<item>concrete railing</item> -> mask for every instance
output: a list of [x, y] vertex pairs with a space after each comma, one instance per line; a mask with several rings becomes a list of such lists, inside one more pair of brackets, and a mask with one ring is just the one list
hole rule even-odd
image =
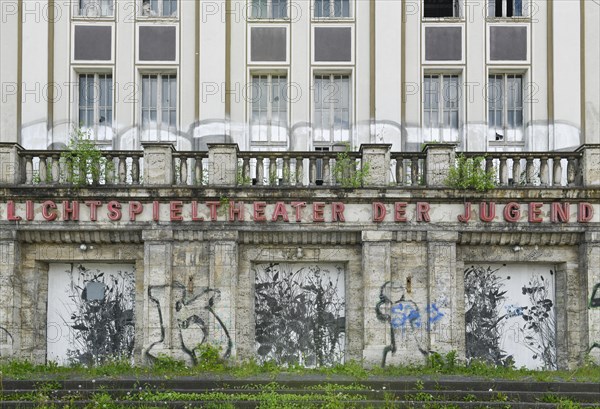
[[[359, 152], [239, 152], [236, 144], [210, 144], [207, 152], [177, 152], [171, 143], [144, 143], [142, 151], [101, 151], [102, 163], [98, 165], [98, 171], [86, 174], [84, 185], [197, 186], [225, 187], [230, 186], [266, 187], [271, 186], [379, 187], [398, 188], [444, 188], [449, 171], [456, 163], [457, 153], [455, 144], [427, 144], [422, 152], [391, 152], [391, 145], [362, 145]], [[471, 152], [461, 153], [467, 158], [483, 157], [481, 169], [494, 172], [498, 187], [600, 187], [600, 145], [585, 145], [573, 152]], [[72, 167], [61, 151], [26, 150], [16, 144], [2, 143], [0, 147], [0, 185], [68, 185], [72, 183], [68, 176]]]

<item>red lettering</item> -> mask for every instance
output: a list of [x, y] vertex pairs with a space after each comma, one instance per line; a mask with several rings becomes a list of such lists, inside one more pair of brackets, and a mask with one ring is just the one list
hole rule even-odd
[[521, 216], [520, 207], [519, 203], [511, 202], [505, 206], [503, 214], [506, 221], [510, 223], [514, 223], [518, 222]]
[[42, 217], [47, 221], [53, 221], [57, 218], [57, 214], [55, 210], [57, 209], [57, 208], [56, 204], [52, 201], [46, 201], [42, 203]]
[[335, 202], [333, 203], [332, 204], [332, 222], [345, 222], [344, 211], [345, 211], [345, 207], [344, 203], [339, 202]]
[[7, 219], [10, 221], [20, 221], [23, 219], [19, 216], [15, 216], [15, 205], [14, 201], [8, 201], [7, 206]]
[[543, 219], [540, 217], [542, 213], [541, 209], [543, 205], [543, 203], [535, 202], [533, 202], [529, 204], [529, 210], [528, 221], [531, 223], [542, 223]]
[[551, 204], [551, 223], [568, 223], [570, 218], [570, 203], [561, 203], [555, 202]]
[[183, 221], [182, 211], [183, 205], [182, 201], [171, 201], [170, 204], [170, 220], [173, 221]]
[[418, 202], [417, 205], [417, 222], [430, 222], [430, 214], [429, 216], [430, 207], [429, 203], [423, 202]]
[[380, 202], [374, 202], [372, 206], [373, 206], [373, 211], [372, 209], [373, 215], [373, 222], [378, 223], [379, 223], [383, 222], [387, 214], [387, 210], [384, 204]]
[[143, 211], [143, 205], [138, 201], [131, 201], [129, 204], [129, 217], [130, 221], [136, 221], [136, 216], [142, 213]]
[[275, 222], [277, 221], [280, 216], [285, 222], [289, 222], [289, 219], [286, 207], [284, 202], [277, 202], [275, 206], [275, 209], [272, 216], [272, 221]]
[[117, 221], [121, 220], [122, 217], [121, 206], [120, 202], [116, 201], [111, 201], [107, 203], [108, 214], [108, 218], [112, 221]]
[[470, 221], [471, 217], [471, 202], [466, 202], [464, 205], [464, 214], [457, 217], [460, 223], [467, 223]]
[[100, 201], [85, 201], [84, 204], [90, 208], [90, 221], [94, 221], [93, 222], [97, 221], [97, 208], [102, 205]]
[[220, 208], [221, 203], [218, 201], [208, 201], [210, 202], [206, 202], [207, 207], [209, 207], [210, 211], [210, 220], [212, 221], [216, 221], [217, 219], [217, 210], [219, 206]]
[[299, 223], [301, 222], [301, 217], [302, 209], [307, 206], [306, 202], [292, 202], [291, 206], [296, 209], [296, 222]]
[[395, 202], [394, 219], [395, 222], [407, 222], [406, 211], [408, 204], [404, 202], [397, 202], [396, 204]]
[[253, 218], [255, 222], [262, 222], [266, 221], [265, 210], [266, 206], [266, 202], [254, 202], [254, 206], [253, 207], [254, 211], [253, 214]]
[[316, 202], [314, 203], [313, 204], [313, 222], [323, 222], [325, 221], [324, 216], [324, 211], [325, 203], [320, 202]]
[[26, 220], [31, 221], [33, 221], [35, 217], [34, 216], [34, 205], [32, 201], [31, 200], [27, 200], [26, 203]]
[[201, 222], [205, 220], [204, 219], [203, 217], [198, 217], [198, 202], [196, 201], [192, 201], [191, 205], [192, 221], [197, 221]]
[[481, 222], [491, 222], [495, 219], [496, 215], [496, 204], [495, 202], [491, 202], [488, 204], [487, 202], [483, 202], [481, 203], [480, 204], [480, 214], [479, 214]]
[[231, 201], [229, 207], [229, 221], [235, 221], [237, 217], [238, 222], [239, 221], [244, 221], [244, 203], [240, 202], [236, 205], [235, 201]]
[[578, 216], [578, 222], [581, 223], [587, 223], [591, 222], [594, 216], [594, 210], [593, 206], [589, 203], [580, 203], [579, 205]]
[[70, 217], [71, 221], [78, 221], [79, 219], [79, 202], [77, 201], [73, 201], [70, 206], [68, 201], [63, 201], [63, 220], [68, 221]]
[[158, 222], [160, 219], [160, 203], [157, 201], [153, 201], [153, 221]]

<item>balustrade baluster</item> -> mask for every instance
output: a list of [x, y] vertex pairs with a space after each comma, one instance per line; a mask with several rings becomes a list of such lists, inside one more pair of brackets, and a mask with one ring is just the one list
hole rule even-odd
[[107, 154], [106, 157], [106, 168], [105, 172], [106, 174], [105, 179], [105, 183], [106, 185], [110, 185], [114, 184], [115, 180], [115, 165], [114, 158], [111, 154]]
[[404, 172], [404, 161], [402, 158], [398, 157], [396, 160], [396, 181], [397, 185], [402, 186], [405, 182], [404, 177], [405, 179]]
[[260, 186], [264, 185], [265, 181], [264, 180], [264, 158], [261, 156], [257, 156], [256, 173], [256, 177], [257, 181], [256, 184]]
[[291, 173], [290, 166], [290, 157], [286, 155], [285, 155], [283, 159], [283, 184], [287, 186], [291, 184], [291, 178], [290, 171]]
[[417, 157], [412, 157], [411, 160], [411, 182], [412, 186], [418, 186], [419, 184], [419, 158]]
[[33, 156], [31, 155], [26, 155], [25, 158], [25, 181], [27, 185], [32, 185], [33, 183]]
[[180, 168], [180, 184], [183, 185], [188, 185], [188, 157], [182, 155], [181, 157]]
[[195, 184], [198, 185], [202, 186], [204, 183], [203, 160], [201, 156], [196, 156], [195, 159]]
[[540, 160], [540, 180], [541, 186], [548, 186], [549, 184], [549, 169], [548, 162], [549, 158], [546, 156], [542, 156]]
[[500, 185], [505, 186], [509, 185], [508, 184], [509, 179], [508, 164], [508, 160], [507, 156], [501, 155], [499, 158], [499, 163]]
[[126, 183], [127, 173], [126, 160], [126, 156], [124, 155], [120, 155], [118, 156], [119, 162], [119, 184], [124, 184]]
[[60, 182], [60, 155], [58, 154], [53, 154], [52, 157], [52, 166], [51, 171], [52, 175], [52, 183], [56, 184]]
[[39, 168], [38, 170], [39, 174], [40, 184], [46, 184], [47, 180], [47, 167], [46, 156], [44, 155], [40, 155], [39, 158]]
[[303, 186], [304, 180], [303, 162], [303, 158], [300, 156], [296, 158], [296, 185], [299, 186]]
[[529, 186], [534, 185], [535, 173], [534, 158], [529, 156], [526, 160], [526, 184]]
[[513, 160], [513, 185], [516, 186], [520, 185], [521, 181], [521, 168], [520, 157], [514, 155]]
[[139, 175], [140, 177], [140, 156], [136, 154], [132, 155], [132, 184], [137, 185], [139, 184], [140, 180]]
[[562, 184], [562, 165], [560, 156], [556, 156], [553, 160], [553, 185], [556, 186], [561, 186]]
[[250, 158], [248, 157], [244, 157], [242, 161], [242, 179], [241, 183], [246, 184], [249, 179], [251, 182], [250, 170]]
[[322, 173], [323, 185], [332, 185], [332, 181], [330, 163], [330, 157], [328, 157], [326, 153], [323, 159]]
[[573, 186], [575, 183], [577, 175], [577, 162], [578, 162], [577, 158], [573, 157], [568, 157], [567, 160], [568, 160], [567, 169], [567, 180], [568, 186]]
[[270, 156], [269, 159], [269, 170], [268, 181], [268, 185], [275, 186], [277, 183], [277, 160], [275, 156]]
[[316, 185], [317, 171], [317, 162], [316, 157], [313, 156], [309, 157], [309, 185], [314, 186]]

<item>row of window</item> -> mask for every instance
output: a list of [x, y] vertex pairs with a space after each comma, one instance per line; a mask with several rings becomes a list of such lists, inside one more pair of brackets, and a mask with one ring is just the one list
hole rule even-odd
[[[259, 144], [283, 144], [287, 143], [288, 125], [289, 86], [286, 75], [262, 74], [252, 76], [250, 99], [250, 122], [252, 141]], [[315, 142], [336, 143], [350, 140], [351, 118], [351, 83], [349, 75], [337, 74], [320, 74], [314, 76], [314, 106], [313, 129]], [[491, 139], [502, 141], [508, 133], [520, 132], [524, 122], [523, 76], [515, 74], [493, 74], [488, 77], [488, 123]], [[460, 121], [461, 82], [459, 75], [424, 75], [423, 84], [423, 128], [432, 135], [440, 129], [458, 132]], [[177, 76], [173, 74], [150, 74], [141, 76], [141, 124], [144, 129], [157, 129], [172, 130], [177, 128]], [[79, 74], [79, 124], [102, 139], [102, 128], [112, 128], [113, 108], [113, 81], [112, 74]]]
[[[423, 14], [424, 18], [463, 17], [464, 0], [423, 0]], [[252, 18], [263, 19], [283, 19], [288, 17], [288, 0], [251, 0], [250, 7], [250, 14]], [[351, 18], [350, 0], [314, 0], [314, 18]], [[526, 15], [526, 6], [523, 0], [487, 0], [487, 13], [489, 17], [521, 17]], [[178, 10], [178, 0], [142, 0], [141, 15], [148, 17], [176, 17]], [[114, 15], [114, 0], [79, 0], [79, 15], [90, 17], [109, 17]]]

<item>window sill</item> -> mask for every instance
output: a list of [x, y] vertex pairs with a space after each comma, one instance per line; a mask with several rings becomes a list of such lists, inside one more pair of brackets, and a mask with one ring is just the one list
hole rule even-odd
[[353, 22], [356, 20], [352, 17], [312, 17], [312, 23], [348, 23]]
[[531, 19], [528, 17], [486, 17], [486, 22], [490, 24], [507, 23], [530, 23]]
[[247, 21], [249, 23], [290, 23], [291, 21], [292, 20], [288, 17], [282, 18], [261, 18], [251, 17], [253, 18], [248, 18]]
[[114, 22], [115, 20], [115, 16], [72, 16], [72, 21], [79, 22], [99, 21], [106, 22]]
[[444, 23], [462, 23], [466, 20], [462, 17], [423, 17], [421, 22], [428, 23], [437, 23], [435, 22]]
[[170, 23], [177, 22], [179, 21], [179, 17], [161, 16], [138, 16], [136, 21], [145, 22], [166, 22]]

